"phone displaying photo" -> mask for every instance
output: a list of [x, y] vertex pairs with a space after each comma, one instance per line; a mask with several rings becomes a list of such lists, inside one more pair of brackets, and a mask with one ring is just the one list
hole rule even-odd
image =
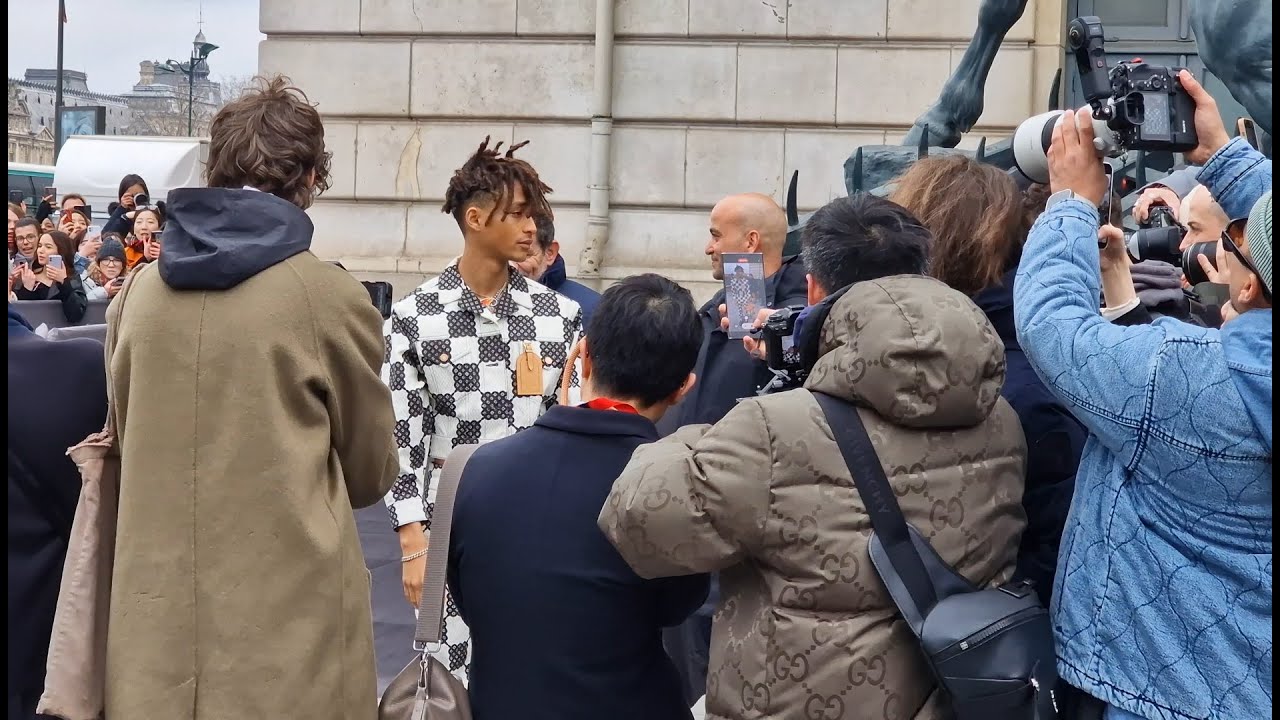
[[753, 328], [755, 320], [760, 310], [766, 307], [766, 291], [763, 255], [759, 253], [727, 253], [722, 255], [722, 262], [726, 303], [726, 313], [729, 320], [728, 334], [730, 338], [745, 338]]

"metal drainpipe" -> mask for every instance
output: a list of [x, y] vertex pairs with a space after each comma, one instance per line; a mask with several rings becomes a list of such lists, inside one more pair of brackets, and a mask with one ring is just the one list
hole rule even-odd
[[594, 87], [591, 126], [589, 193], [589, 205], [586, 240], [579, 261], [579, 275], [585, 278], [598, 278], [604, 249], [609, 239], [610, 227], [609, 207], [610, 203], [610, 186], [614, 35], [614, 0], [597, 0], [595, 18]]

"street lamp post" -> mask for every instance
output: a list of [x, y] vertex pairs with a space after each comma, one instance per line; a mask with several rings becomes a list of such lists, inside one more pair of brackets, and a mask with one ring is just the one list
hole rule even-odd
[[194, 81], [196, 69], [201, 62], [205, 61], [214, 50], [218, 49], [217, 45], [205, 42], [203, 33], [199, 33], [193, 43], [193, 47], [189, 62], [185, 66], [181, 63], [171, 60], [166, 63], [169, 67], [183, 72], [187, 76], [189, 88], [188, 109], [188, 136], [193, 136]]

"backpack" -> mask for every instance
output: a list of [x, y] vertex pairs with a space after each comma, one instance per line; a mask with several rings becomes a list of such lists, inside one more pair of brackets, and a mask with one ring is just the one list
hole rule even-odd
[[822, 409], [869, 514], [873, 530], [869, 545], [871, 561], [902, 616], [913, 632], [939, 684], [949, 698], [956, 720], [1053, 720], [1058, 717], [1053, 690], [1058, 681], [1051, 622], [1029, 580], [989, 589], [978, 589], [940, 558], [926, 539], [907, 523], [855, 406], [832, 396], [812, 393]]

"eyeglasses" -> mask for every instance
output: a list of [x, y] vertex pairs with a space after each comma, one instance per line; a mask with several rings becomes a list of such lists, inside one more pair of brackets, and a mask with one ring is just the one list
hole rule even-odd
[[1243, 238], [1245, 225], [1245, 220], [1238, 220], [1229, 224], [1227, 228], [1222, 232], [1221, 239], [1223, 249], [1235, 256], [1248, 271], [1258, 278], [1263, 296], [1268, 303], [1272, 302], [1271, 292], [1262, 276], [1254, 265], [1237, 244], [1237, 239]]

